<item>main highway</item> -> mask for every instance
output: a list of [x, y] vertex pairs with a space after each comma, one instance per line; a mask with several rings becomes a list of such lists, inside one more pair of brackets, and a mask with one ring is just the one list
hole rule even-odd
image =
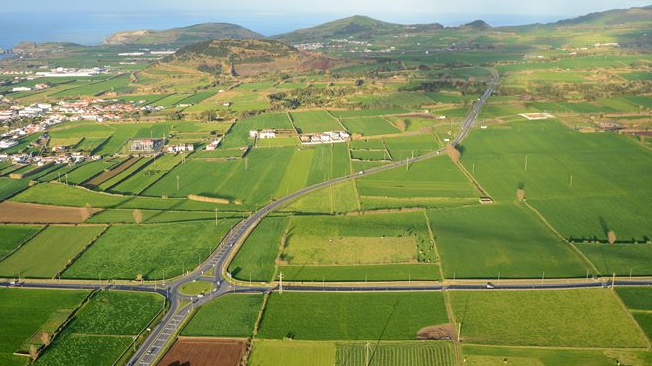
[[[227, 266], [241, 245], [256, 226], [265, 216], [295, 199], [306, 194], [335, 184], [432, 158], [444, 152], [444, 147], [427, 154], [343, 176], [308, 187], [271, 202], [240, 222], [227, 233], [216, 250], [199, 266], [192, 271], [166, 283], [154, 285], [150, 284], [138, 285], [130, 284], [49, 282], [27, 281], [19, 283], [11, 282], [0, 282], [0, 286], [19, 286], [28, 288], [71, 289], [82, 289], [97, 290], [108, 289], [156, 292], [166, 297], [170, 304], [169, 308], [157, 326], [152, 329], [145, 340], [129, 361], [128, 366], [147, 366], [155, 364], [197, 307], [227, 293], [268, 292], [277, 288], [277, 284], [241, 284], [231, 278], [227, 271]], [[588, 279], [582, 282], [576, 280], [570, 281], [542, 282], [515, 281], [492, 284], [480, 281], [458, 281], [452, 284], [436, 283], [394, 284], [390, 283], [330, 284], [309, 283], [305, 284], [288, 283], [283, 288], [290, 291], [339, 291], [343, 292], [358, 291], [432, 291], [485, 289], [490, 288], [498, 290], [537, 289], [557, 289], [636, 285], [651, 286], [652, 280], [617, 280], [597, 281]], [[494, 91], [499, 79], [498, 74], [494, 71], [485, 92], [475, 103], [462, 123], [460, 132], [450, 144], [456, 146], [468, 135], [481, 110]], [[188, 296], [179, 292], [180, 287], [190, 282], [208, 279], [216, 286], [213, 291], [202, 296]]]

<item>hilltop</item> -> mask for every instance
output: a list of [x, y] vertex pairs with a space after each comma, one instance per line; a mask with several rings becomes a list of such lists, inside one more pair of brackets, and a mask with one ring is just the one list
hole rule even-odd
[[265, 36], [238, 25], [226, 23], [205, 23], [186, 27], [169, 29], [167, 30], [142, 30], [119, 32], [103, 40], [105, 45], [167, 45], [177, 47], [183, 46], [198, 42], [214, 39], [259, 39]]
[[272, 37], [273, 38], [285, 42], [294, 44], [299, 43], [318, 42], [329, 41], [335, 38], [345, 38], [354, 37], [358, 39], [370, 39], [380, 35], [441, 29], [443, 26], [439, 24], [411, 25], [404, 25], [385, 22], [365, 16], [356, 15], [354, 16], [330, 22], [310, 28], [298, 30]]
[[179, 49], [176, 53], [162, 60], [161, 64], [185, 67], [216, 75], [250, 75], [273, 71], [305, 69], [325, 69], [329, 67], [330, 60], [323, 56], [302, 52], [293, 47], [278, 41], [261, 39], [250, 39], [234, 40], [222, 39], [196, 43]]

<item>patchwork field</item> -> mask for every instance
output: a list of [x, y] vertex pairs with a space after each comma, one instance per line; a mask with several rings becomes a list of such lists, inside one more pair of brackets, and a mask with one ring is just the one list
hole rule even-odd
[[7, 289], [0, 289], [0, 329], [4, 329], [0, 334], [0, 361], [3, 365], [14, 366], [25, 365], [28, 357], [14, 356], [13, 352], [20, 351], [27, 353], [30, 341], [34, 336], [40, 345], [40, 337], [35, 333], [44, 332], [53, 333], [68, 317], [73, 310], [80, 306], [89, 293], [89, 291]]
[[41, 232], [0, 263], [0, 275], [10, 277], [24, 277], [51, 278], [65, 269], [81, 250], [90, 244], [101, 233], [105, 230], [105, 226], [50, 226]]
[[427, 341], [425, 342], [389, 342], [373, 343], [367, 346], [365, 343], [353, 343], [349, 344], [339, 343], [337, 346], [337, 366], [365, 366], [369, 365], [386, 366], [424, 366], [428, 365], [449, 366], [456, 365], [455, 357], [455, 353], [452, 342], [439, 342]]
[[98, 209], [77, 208], [61, 206], [54, 206], [34, 204], [8, 201], [0, 202], [0, 222], [5, 223], [39, 223], [48, 224], [65, 223], [76, 224], [84, 222], [88, 217], [89, 214], [99, 211]]
[[267, 218], [260, 223], [254, 231], [247, 239], [229, 266], [229, 271], [232, 277], [244, 280], [251, 279], [255, 281], [270, 281], [274, 277], [275, 269], [275, 261], [277, 258], [281, 241], [289, 222], [287, 218]]
[[307, 112], [294, 112], [290, 113], [295, 127], [298, 133], [302, 134], [311, 133], [318, 133], [332, 131], [340, 131], [344, 129], [341, 124], [326, 111], [309, 111]]
[[308, 293], [296, 292], [272, 293], [264, 311], [259, 331], [259, 337], [267, 339], [279, 339], [288, 338], [300, 340], [375, 340], [379, 338], [390, 340], [403, 340], [414, 339], [418, 331], [424, 327], [448, 323], [444, 302], [443, 295], [437, 292], [421, 293], [342, 293], [320, 292]]
[[110, 291], [102, 291], [95, 294], [88, 303], [79, 312], [71, 323], [52, 343], [35, 363], [37, 365], [48, 365], [73, 364], [83, 366], [110, 366], [115, 364], [124, 352], [128, 350], [137, 335], [146, 328], [151, 321], [163, 308], [163, 298], [156, 294]]
[[178, 275], [195, 267], [210, 254], [235, 221], [231, 220], [222, 220], [217, 227], [213, 221], [142, 225], [120, 225], [111, 227], [77, 260], [63, 273], [62, 277], [85, 279], [108, 278], [135, 279], [140, 275], [143, 279], [170, 278]]
[[550, 291], [453, 292], [449, 294], [457, 323], [462, 322], [461, 338], [467, 343], [502, 345], [576, 347], [645, 348], [649, 344], [643, 334], [612, 292], [606, 289], [591, 289], [587, 290], [572, 290]]

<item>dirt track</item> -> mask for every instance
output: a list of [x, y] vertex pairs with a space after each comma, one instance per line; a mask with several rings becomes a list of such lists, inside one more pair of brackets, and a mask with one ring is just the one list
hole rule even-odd
[[176, 341], [172, 347], [156, 366], [182, 366], [186, 365], [195, 366], [237, 366], [242, 358], [245, 344], [245, 340], [230, 339], [191, 338], [181, 337]]

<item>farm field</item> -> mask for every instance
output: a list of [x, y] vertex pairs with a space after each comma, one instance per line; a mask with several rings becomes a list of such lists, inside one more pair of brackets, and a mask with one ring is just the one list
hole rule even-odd
[[255, 322], [261, 309], [263, 301], [263, 294], [229, 294], [214, 300], [200, 308], [182, 331], [183, 336], [237, 337], [244, 338], [251, 337], [253, 332]]
[[359, 117], [355, 118], [347, 118], [341, 120], [342, 125], [351, 133], [356, 133], [365, 136], [370, 136], [394, 134], [400, 133], [401, 131], [391, 124], [385, 118], [379, 117]]
[[[83, 279], [108, 278], [135, 279], [140, 274], [144, 280], [167, 278], [171, 278], [195, 267], [209, 255], [231, 226], [235, 224], [235, 220], [223, 220], [216, 226], [214, 221], [139, 225], [126, 225], [112, 226], [78, 259], [63, 273], [61, 277]], [[184, 235], [184, 233], [193, 233], [193, 235]]]
[[584, 290], [491, 292], [490, 290], [481, 292], [453, 292], [449, 294], [456, 320], [462, 323], [461, 336], [465, 343], [530, 346], [587, 347], [630, 348], [645, 348], [649, 344], [642, 333], [611, 291], [606, 289], [590, 289]]
[[49, 226], [0, 263], [0, 275], [8, 277], [19, 277], [52, 278], [63, 270], [78, 253], [105, 230], [105, 226]]
[[283, 273], [284, 280], [291, 281], [323, 282], [372, 281], [414, 281], [427, 280], [432, 281], [441, 279], [439, 264], [394, 264], [372, 265], [288, 265], [280, 264], [279, 271]]
[[4, 200], [12, 196], [25, 189], [29, 187], [29, 181], [26, 179], [17, 179], [17, 180], [1, 177], [0, 178], [0, 200]]
[[113, 366], [134, 340], [135, 336], [139, 334], [163, 308], [163, 298], [156, 294], [110, 291], [103, 291], [95, 294], [88, 303], [80, 311], [73, 320], [45, 351], [35, 364], [40, 365], [48, 365], [73, 364], [83, 366]]
[[423, 212], [352, 216], [320, 217], [296, 217], [292, 218], [288, 234], [280, 259], [287, 264], [304, 265], [316, 264], [325, 265], [341, 264], [343, 265], [362, 264], [409, 263], [432, 261], [434, 256]]
[[277, 217], [264, 219], [246, 240], [229, 266], [228, 270], [233, 278], [244, 280], [251, 279], [255, 281], [270, 281], [274, 276], [276, 267], [275, 262], [278, 255], [281, 242], [289, 222], [289, 218]]
[[0, 202], [0, 222], [7, 223], [42, 223], [46, 224], [67, 223], [80, 223], [84, 222], [89, 214], [97, 211], [97, 209], [76, 208], [70, 207], [43, 205], [8, 201]]
[[355, 186], [355, 182], [344, 182], [305, 195], [295, 201], [282, 209], [283, 211], [303, 213], [342, 213], [354, 211], [358, 211], [360, 208]]
[[[632, 287], [624, 288], [620, 287], [615, 289], [618, 295], [629, 310], [647, 336], [648, 340], [652, 340], [652, 289], [645, 287], [635, 288], [637, 287]], [[652, 354], [647, 357], [652, 360]]]
[[332, 115], [325, 111], [309, 111], [307, 112], [294, 112], [290, 113], [295, 127], [298, 133], [302, 134], [313, 133], [318, 133], [332, 131], [340, 131], [344, 129]]
[[[290, 159], [295, 152], [295, 148], [274, 148], [264, 150], [256, 149], [249, 153], [247, 158], [228, 162], [208, 162], [195, 159], [179, 165], [149, 188], [145, 190], [143, 194], [153, 196], [169, 195], [173, 197], [184, 197], [190, 194], [212, 197], [225, 198], [231, 200], [239, 200], [248, 204], [258, 204], [267, 203], [277, 190]], [[235, 180], [239, 184], [231, 184]], [[177, 190], [177, 180], [180, 184]]]
[[626, 276], [630, 274], [639, 276], [644, 275], [652, 275], [652, 268], [650, 264], [652, 260], [652, 244], [583, 244], [574, 244], [581, 252], [585, 254], [598, 270], [599, 274], [606, 276], [614, 274], [622, 276]]
[[310, 364], [312, 366], [331, 366], [336, 365], [336, 344], [333, 342], [325, 342], [290, 340], [278, 340], [256, 339], [254, 342], [250, 362], [250, 366], [302, 366]]
[[400, 167], [366, 177], [361, 178], [356, 181], [358, 191], [363, 209], [379, 209], [417, 207], [438, 207], [457, 206], [478, 203], [478, 193], [474, 190], [473, 186], [449, 158], [443, 156], [412, 164], [408, 169]]
[[114, 186], [120, 183], [128, 178], [139, 170], [148, 165], [152, 160], [151, 158], [145, 158], [145, 157], [137, 160], [136, 162], [117, 174], [103, 182], [96, 187], [102, 190], [107, 191]]
[[252, 139], [249, 138], [249, 130], [277, 129], [292, 130], [293, 127], [287, 114], [285, 113], [269, 113], [245, 119], [235, 124], [227, 136], [226, 135], [222, 143], [224, 148], [238, 148], [254, 144]]
[[585, 277], [590, 267], [568, 244], [557, 238], [524, 206], [494, 204], [456, 209], [433, 210], [428, 213], [441, 259], [444, 273], [447, 278], [526, 278]]
[[462, 352], [468, 366], [503, 366], [506, 358], [509, 365], [526, 366], [544, 365], [549, 366], [567, 364], [582, 366], [611, 366], [616, 364], [619, 360], [633, 366], [643, 366], [648, 364], [651, 360], [650, 352], [627, 350], [591, 350], [587, 349], [579, 350], [568, 349], [534, 348], [495, 347], [471, 345], [462, 345]]
[[[140, 210], [142, 218], [142, 223], [146, 224], [179, 222], [190, 221], [200, 221], [215, 220], [216, 215], [214, 211], [172, 211], [150, 210]], [[94, 215], [87, 223], [103, 223], [107, 224], [118, 223], [136, 224], [134, 216], [134, 209], [106, 209]], [[229, 218], [242, 218], [242, 214], [233, 212], [217, 212], [218, 220]]]
[[[425, 366], [429, 365], [448, 366], [452, 366], [456, 365], [455, 358], [455, 353], [452, 342], [415, 341], [411, 342], [382, 342], [370, 345], [368, 351], [365, 343], [337, 343], [337, 366], [366, 366], [369, 359], [369, 365], [386, 366]], [[367, 359], [367, 350], [369, 355]]]
[[206, 211], [212, 211], [216, 208], [221, 210], [242, 211], [249, 209], [247, 205], [227, 205], [189, 200], [190, 199], [131, 196], [125, 196], [91, 191], [83, 188], [68, 186], [62, 184], [50, 183], [48, 184], [40, 184], [32, 187], [28, 190], [12, 198], [12, 201], [21, 202], [63, 206], [82, 207], [89, 205], [94, 208], [104, 208], [139, 209], [189, 211], [201, 210]]
[[88, 291], [13, 289], [0, 289], [0, 329], [4, 329], [0, 334], [0, 362], [4, 365], [13, 366], [26, 365], [27, 357], [14, 356], [13, 353], [20, 350], [27, 351], [25, 346], [36, 333], [41, 331], [52, 332], [56, 331], [51, 327], [60, 325], [62, 321], [66, 319], [73, 310], [80, 306], [89, 293]]
[[651, 227], [649, 207], [643, 203], [651, 193], [649, 187], [640, 184], [642, 178], [652, 174], [650, 170], [652, 154], [627, 138], [613, 134], [583, 134], [571, 131], [556, 120], [542, 121], [525, 121], [492, 127], [486, 130], [474, 131], [463, 146], [462, 162], [495, 201], [508, 202], [516, 200], [516, 190], [520, 185], [524, 189], [528, 202], [534, 207], [566, 238], [598, 238], [605, 241], [605, 227], [615, 231], [619, 237], [640, 239], [649, 235], [647, 228]]
[[158, 180], [183, 160], [184, 156], [182, 155], [173, 155], [167, 154], [157, 158], [150, 164], [142, 170], [131, 175], [127, 179], [110, 188], [112, 192], [138, 194]]
[[350, 160], [348, 150], [346, 144], [331, 144], [314, 146], [315, 152], [313, 156], [312, 162], [306, 185], [308, 186], [334, 178], [351, 174]]
[[14, 225], [0, 225], [0, 259], [3, 258], [38, 232], [43, 228], [40, 226]]
[[435, 292], [383, 293], [343, 293], [321, 292], [310, 293], [294, 292], [286, 292], [282, 294], [272, 293], [265, 308], [258, 335], [265, 339], [277, 339], [290, 338], [300, 340], [374, 340], [380, 337], [389, 340], [414, 339], [418, 331], [424, 327], [448, 323], [444, 302], [443, 295]]
[[245, 345], [245, 340], [183, 337], [180, 337], [173, 345], [172, 347], [158, 363], [158, 366], [182, 365], [203, 366], [237, 366], [241, 360]]

